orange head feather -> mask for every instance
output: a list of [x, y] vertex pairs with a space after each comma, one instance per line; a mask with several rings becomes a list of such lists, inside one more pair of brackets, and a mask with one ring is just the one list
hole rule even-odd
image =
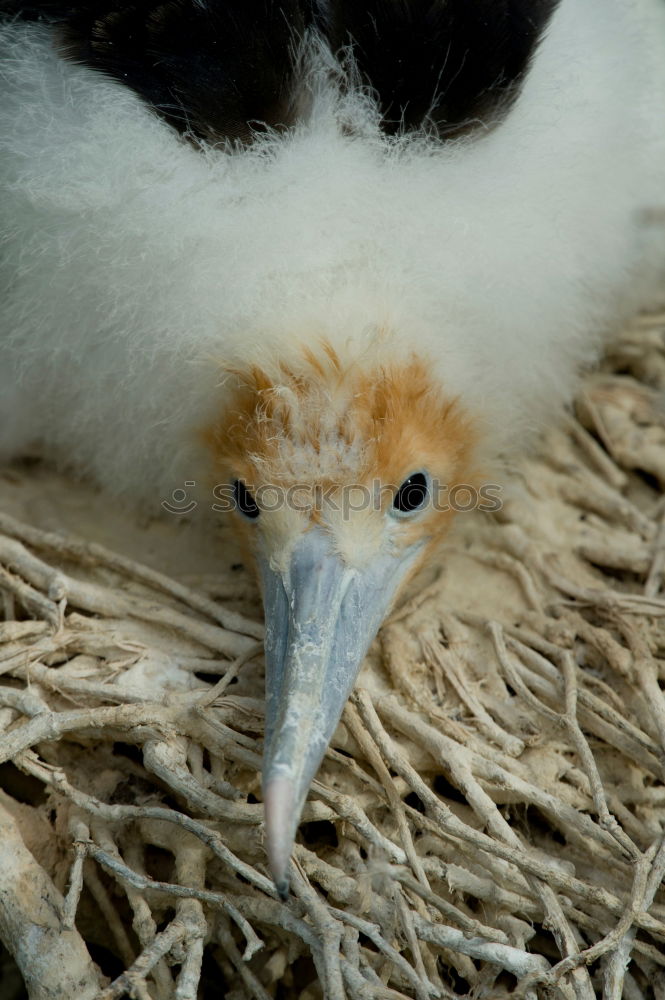
[[[262, 530], [272, 537], [270, 548], [283, 544], [310, 523], [324, 523], [334, 535], [336, 548], [351, 561], [362, 561], [379, 542], [383, 518], [402, 482], [412, 473], [426, 469], [440, 500], [418, 518], [396, 525], [392, 543], [402, 546], [427, 537], [427, 550], [445, 534], [453, 513], [445, 509], [446, 489], [463, 482], [473, 486], [478, 474], [475, 465], [476, 430], [470, 417], [431, 375], [426, 362], [414, 356], [405, 363], [364, 365], [359, 362], [344, 364], [329, 344], [323, 344], [319, 353], [303, 348], [299, 364], [276, 364], [273, 369], [256, 366], [227, 372], [236, 385], [218, 418], [203, 434], [212, 455], [217, 482], [242, 481], [251, 493], [286, 498], [280, 509], [271, 510], [263, 519]], [[243, 528], [247, 533], [254, 527], [243, 520]], [[364, 497], [371, 498], [362, 510]]]

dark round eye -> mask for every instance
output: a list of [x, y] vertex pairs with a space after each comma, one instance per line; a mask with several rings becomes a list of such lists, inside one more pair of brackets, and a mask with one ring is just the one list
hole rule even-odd
[[408, 477], [401, 485], [393, 501], [393, 513], [398, 516], [405, 516], [418, 512], [426, 505], [429, 495], [429, 483], [427, 475], [423, 472], [417, 472]]
[[253, 520], [259, 517], [260, 511], [258, 506], [252, 495], [241, 481], [236, 480], [233, 485], [236, 508], [246, 517]]

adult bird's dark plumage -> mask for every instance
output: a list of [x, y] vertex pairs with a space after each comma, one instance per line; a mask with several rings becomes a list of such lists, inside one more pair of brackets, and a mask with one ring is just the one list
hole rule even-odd
[[266, 611], [266, 727], [264, 786], [268, 856], [279, 891], [287, 891], [289, 858], [303, 802], [372, 638], [406, 582], [434, 552], [452, 520], [440, 490], [460, 482], [478, 486], [481, 468], [522, 443], [572, 395], [578, 370], [597, 356], [606, 335], [657, 292], [665, 264], [665, 103], [665, 4], [660, 0], [373, 0], [364, 5], [318, 0], [21, 2], [2, 0], [0, 32], [0, 287], [0, 450], [8, 457], [37, 442], [47, 457], [93, 478], [111, 492], [153, 507], [188, 480], [217, 482], [256, 564]]

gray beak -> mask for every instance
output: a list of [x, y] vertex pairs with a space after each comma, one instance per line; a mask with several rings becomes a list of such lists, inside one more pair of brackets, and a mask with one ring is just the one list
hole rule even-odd
[[331, 536], [318, 527], [304, 534], [292, 552], [289, 566], [283, 571], [272, 570], [266, 558], [260, 558], [266, 622], [266, 731], [263, 770], [263, 783], [267, 852], [271, 873], [282, 899], [288, 895], [288, 865], [305, 798], [337, 725], [365, 655], [384, 618], [406, 573], [414, 563], [421, 545], [414, 546], [395, 555], [385, 554], [361, 570], [347, 565], [331, 548]]

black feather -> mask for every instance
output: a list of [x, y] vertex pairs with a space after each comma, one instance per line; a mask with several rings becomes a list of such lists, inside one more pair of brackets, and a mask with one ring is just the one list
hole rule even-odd
[[287, 127], [295, 121], [296, 65], [294, 55], [308, 27], [315, 26], [335, 53], [350, 45], [361, 75], [377, 96], [386, 132], [418, 128], [426, 121], [436, 125], [442, 138], [470, 125], [513, 97], [558, 0], [371, 0], [362, 4], [354, 0], [80, 0], [74, 4], [55, 0], [0, 0], [0, 13], [46, 19], [58, 24], [62, 51], [71, 58], [96, 68], [128, 85], [181, 132], [208, 139], [230, 138], [247, 141], [256, 129]]
[[2, 0], [0, 10], [30, 18], [43, 18], [58, 23], [61, 49], [69, 58], [103, 71], [130, 87], [181, 132], [208, 139], [248, 139], [254, 130], [287, 125], [292, 121], [293, 54], [308, 22], [306, 6], [298, 0], [150, 0], [86, 0], [76, 3], [63, 3], [56, 0]]
[[351, 0], [322, 1], [318, 5], [332, 50], [351, 45], [359, 69], [378, 97], [386, 131], [417, 128], [427, 119], [439, 126], [443, 135], [468, 125], [514, 95], [558, 0], [372, 0], [362, 3]]

